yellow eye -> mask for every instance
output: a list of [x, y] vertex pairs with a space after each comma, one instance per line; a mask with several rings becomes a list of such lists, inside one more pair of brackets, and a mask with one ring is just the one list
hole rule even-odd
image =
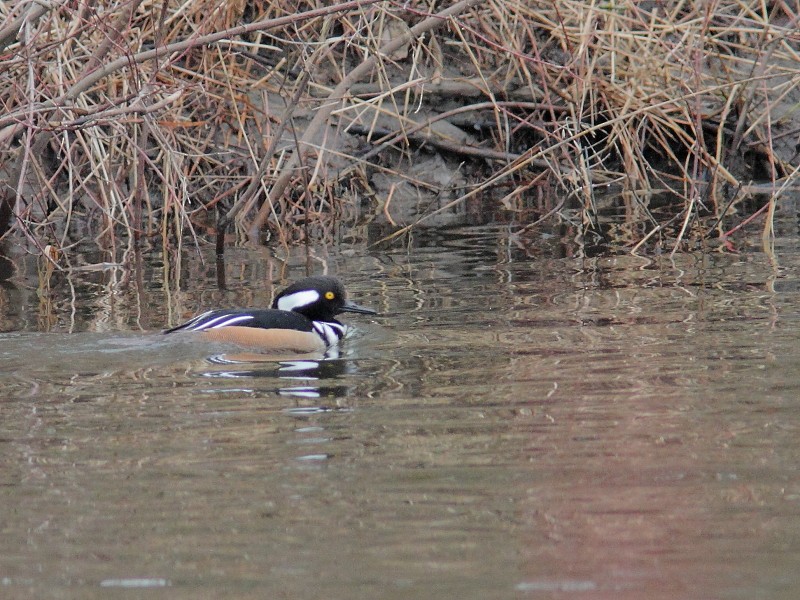
[[328, 300], [333, 300], [335, 296], [334, 292], [330, 291], [329, 291], [325, 293], [325, 298]]

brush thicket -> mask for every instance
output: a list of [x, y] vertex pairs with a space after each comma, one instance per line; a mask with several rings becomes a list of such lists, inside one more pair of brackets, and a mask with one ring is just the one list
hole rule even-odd
[[[114, 3], [4, 3], [0, 35], [0, 140], [1, 214], [14, 213], [4, 228], [42, 250], [47, 243], [62, 248], [88, 237], [109, 248], [140, 237], [180, 238], [185, 234], [228, 232], [259, 239], [265, 232], [285, 244], [310, 239], [332, 241], [376, 218], [396, 226], [395, 235], [475, 197], [530, 220], [580, 214], [583, 224], [596, 225], [605, 200], [596, 192], [612, 184], [620, 192], [612, 201], [632, 223], [625, 230], [631, 245], [663, 236], [674, 246], [691, 234], [723, 233], [732, 206], [755, 187], [746, 185], [753, 177], [769, 181], [767, 207], [794, 181], [800, 75], [798, 10], [787, 2], [744, 1], [720, 3], [467, 0], [453, 3], [410, 2], [398, 3], [358, 0], [321, 7], [317, 2], [200, 0], [166, 1], [126, 0]], [[434, 154], [447, 157], [434, 177], [414, 167]], [[667, 191], [672, 199], [670, 211], [652, 211], [652, 198]], [[694, 227], [701, 215], [710, 215], [714, 230]], [[415, 201], [415, 212], [401, 205]]]

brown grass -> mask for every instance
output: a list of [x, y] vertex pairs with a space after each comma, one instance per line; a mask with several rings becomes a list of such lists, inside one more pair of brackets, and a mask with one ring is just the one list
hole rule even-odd
[[[548, 2], [486, 0], [438, 3], [433, 15], [424, 1], [397, 3], [364, 0], [321, 5], [301, 0], [252, 1], [190, 0], [181, 3], [126, 0], [99, 9], [94, 3], [5, 3], [0, 36], [0, 204], [13, 215], [6, 229], [42, 252], [47, 243], [62, 250], [88, 238], [109, 249], [146, 236], [177, 241], [185, 234], [228, 232], [257, 241], [265, 233], [285, 244], [310, 239], [335, 240], [342, 226], [350, 230], [369, 220], [386, 220], [394, 237], [474, 197], [516, 214], [532, 227], [544, 217], [572, 219], [587, 229], [600, 228], [602, 190], [615, 187], [614, 205], [630, 220], [626, 242], [636, 251], [659, 238], [678, 250], [683, 239], [725, 235], [731, 215], [748, 194], [765, 192], [770, 214], [779, 195], [796, 183], [800, 69], [798, 5], [788, 2]], [[427, 156], [418, 149], [430, 149], [472, 165], [466, 177], [457, 168], [445, 177], [417, 177], [409, 166]], [[400, 220], [391, 213], [400, 204], [399, 186], [439, 201], [437, 207]], [[673, 200], [669, 211], [654, 213], [652, 199], [667, 192]], [[370, 184], [378, 172], [391, 183], [383, 189]], [[750, 186], [750, 179], [764, 180], [768, 185]]]

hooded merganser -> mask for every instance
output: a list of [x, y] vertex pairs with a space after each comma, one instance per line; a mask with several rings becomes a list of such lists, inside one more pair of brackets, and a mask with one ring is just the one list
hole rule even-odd
[[277, 295], [270, 309], [224, 309], [207, 311], [176, 327], [169, 329], [163, 333], [183, 332], [199, 332], [209, 339], [275, 351], [303, 353], [322, 352], [336, 345], [344, 336], [348, 328], [334, 317], [340, 313], [347, 312], [375, 315], [376, 311], [347, 301], [344, 287], [336, 278], [325, 276], [313, 276], [295, 282]]

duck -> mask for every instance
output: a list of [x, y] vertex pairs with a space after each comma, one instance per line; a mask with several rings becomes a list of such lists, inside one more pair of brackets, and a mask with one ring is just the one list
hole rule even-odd
[[217, 309], [206, 311], [177, 326], [164, 330], [165, 335], [183, 332], [197, 333], [207, 340], [234, 344], [257, 349], [261, 352], [302, 353], [325, 353], [330, 349], [337, 347], [348, 331], [348, 327], [335, 318], [342, 313], [354, 313], [366, 315], [377, 315], [376, 311], [348, 300], [344, 286], [340, 280], [331, 276], [310, 276], [291, 284], [276, 296], [270, 308]]

